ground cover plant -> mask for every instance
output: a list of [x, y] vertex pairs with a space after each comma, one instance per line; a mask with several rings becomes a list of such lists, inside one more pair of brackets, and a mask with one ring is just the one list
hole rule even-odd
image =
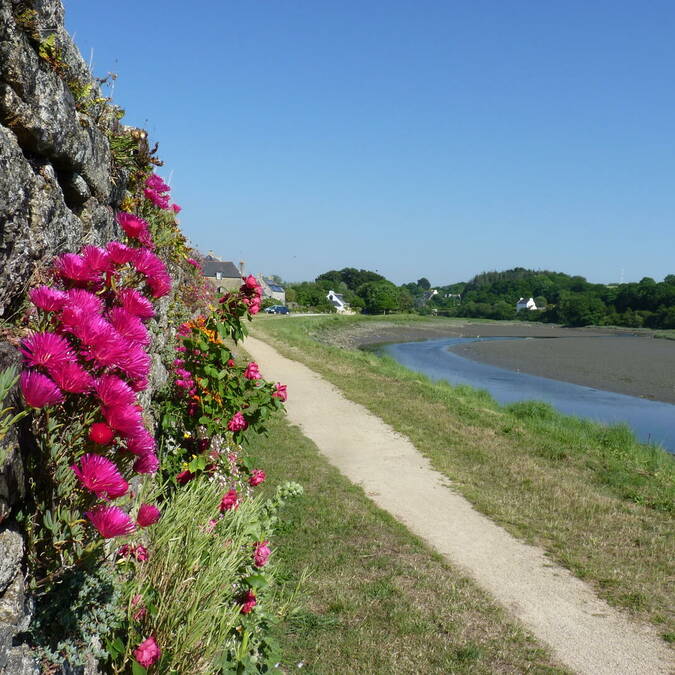
[[520, 538], [543, 547], [555, 559], [592, 584], [601, 597], [655, 623], [666, 639], [673, 640], [672, 550], [673, 542], [673, 460], [665, 452], [637, 443], [625, 429], [606, 427], [560, 415], [542, 404], [520, 404], [507, 408], [499, 407], [487, 393], [432, 381], [393, 362], [362, 351], [341, 349], [328, 344], [327, 334], [368, 318], [365, 317], [297, 319], [292, 321], [264, 320], [255, 329], [288, 356], [303, 362], [337, 385], [348, 398], [362, 404], [412, 440], [416, 447], [480, 510]]
[[284, 594], [293, 608], [274, 631], [281, 648], [280, 670], [316, 673], [502, 673], [511, 672], [565, 673], [542, 647], [463, 574], [429, 549], [392, 517], [372, 504], [361, 488], [352, 484], [324, 459], [314, 444], [295, 427], [278, 418], [270, 424], [270, 436], [254, 436], [249, 447], [252, 456], [265, 458], [270, 484], [296, 478], [304, 485], [304, 496], [290, 502], [271, 542], [277, 552], [277, 574], [284, 583]]

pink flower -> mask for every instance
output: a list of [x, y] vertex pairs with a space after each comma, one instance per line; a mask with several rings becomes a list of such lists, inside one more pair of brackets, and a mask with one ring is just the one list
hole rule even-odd
[[236, 432], [244, 430], [248, 427], [248, 423], [244, 417], [241, 412], [237, 412], [228, 422], [227, 427], [230, 431]]
[[227, 510], [233, 510], [239, 507], [239, 499], [236, 490], [232, 489], [222, 497], [221, 502], [219, 506], [221, 513]]
[[55, 383], [48, 377], [36, 371], [23, 371], [20, 377], [20, 385], [23, 396], [28, 406], [36, 408], [41, 408], [63, 402], [64, 398], [62, 393]]
[[246, 614], [250, 613], [253, 609], [257, 603], [256, 596], [252, 590], [248, 590], [243, 599], [243, 601], [241, 604], [241, 613]]
[[95, 276], [103, 272], [109, 272], [113, 271], [113, 263], [107, 250], [93, 245], [87, 245], [82, 249], [81, 254], [85, 264]]
[[67, 298], [64, 305], [66, 307], [80, 310], [86, 314], [101, 314], [103, 307], [103, 303], [100, 297], [84, 289], [78, 288], [74, 288], [67, 291]]
[[142, 233], [146, 232], [148, 229], [148, 225], [145, 220], [133, 214], [125, 212], [119, 212], [115, 218], [127, 236], [133, 239], [139, 239]]
[[29, 293], [30, 298], [34, 305], [40, 309], [50, 312], [58, 311], [62, 308], [66, 298], [66, 294], [62, 291], [45, 285], [42, 285], [32, 289]]
[[176, 476], [176, 480], [179, 485], [184, 485], [194, 479], [196, 474], [186, 469], [178, 474]]
[[261, 379], [261, 375], [259, 371], [259, 367], [256, 362], [250, 362], [247, 366], [243, 374], [246, 379], [256, 380]]
[[86, 358], [94, 361], [96, 366], [100, 368], [111, 367], [122, 367], [122, 363], [128, 359], [128, 353], [130, 349], [130, 343], [119, 335], [115, 329], [107, 322], [103, 322], [97, 327], [97, 332], [88, 339], [88, 349], [83, 354]]
[[74, 465], [70, 467], [84, 486], [98, 497], [113, 499], [124, 495], [128, 489], [128, 485], [119, 472], [115, 463], [103, 456], [94, 454], [86, 454], [80, 458], [80, 466]]
[[94, 423], [90, 428], [88, 436], [92, 442], [102, 445], [107, 445], [111, 443], [114, 437], [114, 432], [107, 424], [100, 422], [98, 423]]
[[101, 411], [108, 425], [126, 436], [133, 436], [137, 434], [144, 428], [141, 415], [137, 407], [133, 405], [123, 404], [116, 405], [102, 406]]
[[134, 554], [135, 546], [129, 544], [125, 544], [117, 550], [117, 555], [124, 558], [127, 558]]
[[140, 345], [127, 342], [127, 349], [116, 361], [119, 368], [121, 368], [130, 380], [137, 380], [145, 378], [149, 374], [152, 358]]
[[142, 527], [147, 527], [157, 522], [161, 516], [160, 510], [154, 505], [143, 503], [139, 509], [137, 517], [137, 524]]
[[117, 241], [113, 241], [106, 244], [106, 249], [110, 256], [110, 259], [117, 265], [122, 265], [131, 261], [135, 254], [135, 249], [129, 247]]
[[134, 258], [132, 262], [138, 271], [146, 277], [151, 277], [166, 273], [166, 267], [163, 261], [155, 254], [153, 252], [143, 248], [140, 248], [135, 250]]
[[249, 484], [254, 487], [264, 482], [266, 475], [264, 471], [260, 469], [254, 469], [251, 473], [249, 480]]
[[266, 565], [271, 554], [271, 550], [268, 545], [270, 541], [264, 541], [256, 544], [255, 547], [253, 557], [254, 565], [258, 567], [262, 567]]
[[144, 668], [148, 668], [158, 661], [161, 656], [161, 651], [156, 642], [154, 637], [151, 636], [139, 644], [139, 645], [133, 652], [134, 657], [139, 664]]
[[75, 361], [68, 361], [70, 362], [54, 363], [48, 367], [48, 371], [58, 386], [64, 391], [72, 393], [84, 393], [88, 392], [92, 389], [94, 382], [94, 378]]
[[155, 474], [159, 467], [159, 461], [156, 455], [152, 452], [148, 452], [138, 458], [134, 464], [133, 468], [137, 473], [144, 474]]
[[71, 350], [70, 344], [63, 337], [51, 332], [46, 332], [42, 333], [36, 333], [23, 341], [21, 349], [26, 364], [30, 366], [39, 366], [48, 367], [53, 364], [62, 364], [75, 359], [75, 356]]
[[202, 266], [201, 263], [196, 260], [192, 258], [188, 258], [187, 261], [190, 265], [194, 266], [197, 270], [202, 270]]
[[253, 290], [258, 289], [259, 285], [254, 275], [250, 275], [247, 277], [243, 278], [244, 282], [244, 286], [245, 286], [247, 290]]
[[279, 383], [277, 383], [275, 391], [272, 393], [272, 397], [278, 398], [284, 402], [287, 400], [287, 385], [283, 385]]
[[147, 187], [160, 193], [169, 192], [171, 187], [165, 183], [161, 177], [153, 173], [146, 179], [145, 184]]
[[82, 256], [71, 253], [65, 253], [58, 257], [54, 264], [55, 272], [60, 276], [65, 279], [80, 283], [86, 283], [98, 280], [99, 275], [91, 270]]
[[104, 538], [111, 538], [123, 535], [129, 534], [135, 531], [135, 526], [129, 515], [119, 507], [115, 506], [98, 506], [94, 510], [84, 513], [92, 524]]
[[129, 313], [144, 319], [148, 319], [154, 317], [154, 310], [150, 301], [136, 290], [127, 288], [120, 291], [117, 296], [118, 301]]
[[190, 335], [191, 331], [192, 330], [190, 325], [189, 322], [185, 322], [181, 324], [180, 324], [177, 329], [177, 334], [182, 337], [184, 337], [188, 335]]
[[144, 428], [140, 428], [134, 435], [128, 437], [126, 441], [126, 449], [130, 452], [138, 456], [142, 456], [150, 453], [154, 454], [156, 445], [154, 437]]
[[144, 606], [143, 608], [139, 608], [136, 612], [133, 613], [132, 617], [134, 621], [141, 621], [147, 614], [147, 610]]
[[[182, 209], [182, 207], [175, 203], [171, 205], [171, 207], [175, 214], [179, 214]], [[201, 265], [200, 268], [201, 270]]]
[[233, 359], [229, 359], [226, 363], [227, 366], [229, 367], [233, 367], [235, 366], [235, 362]]
[[110, 324], [97, 314], [91, 314], [81, 309], [66, 305], [60, 315], [63, 330], [67, 331], [74, 335], [85, 345], [91, 345], [98, 339], [100, 335], [110, 332]]
[[95, 390], [98, 397], [104, 406], [134, 405], [136, 401], [136, 395], [129, 385], [118, 377], [113, 375], [106, 374], [100, 377], [95, 385]]
[[138, 562], [146, 562], [149, 558], [149, 553], [146, 547], [142, 546], [143, 545], [139, 545], [134, 548], [133, 554], [135, 558]]
[[169, 199], [168, 195], [164, 195], [150, 188], [146, 188], [144, 191], [144, 196], [157, 207], [166, 211], [169, 207]]
[[135, 594], [132, 599], [131, 602], [132, 606], [137, 606], [142, 600], [142, 595], [139, 594]]
[[150, 289], [152, 297], [157, 299], [165, 296], [172, 290], [172, 280], [168, 273], [164, 273], [150, 278], [147, 280], [148, 286]]
[[141, 345], [148, 345], [150, 341], [150, 335], [139, 317], [132, 314], [122, 307], [115, 307], [109, 312], [108, 317], [111, 324], [120, 335], [131, 342]]
[[205, 531], [208, 533], [212, 533], [214, 531], [218, 524], [218, 520], [214, 519], [210, 519], [205, 527]]

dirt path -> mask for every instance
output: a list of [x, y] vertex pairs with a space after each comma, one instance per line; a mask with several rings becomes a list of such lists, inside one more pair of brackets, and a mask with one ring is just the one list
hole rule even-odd
[[675, 673], [673, 654], [649, 625], [632, 623], [621, 613], [597, 598], [588, 586], [548, 559], [540, 549], [522, 543], [473, 508], [468, 501], [451, 489], [447, 478], [436, 472], [408, 440], [362, 407], [344, 398], [336, 388], [304, 365], [286, 358], [264, 342], [249, 337], [243, 345], [260, 365], [267, 379], [286, 383], [289, 389], [288, 416], [336, 467], [353, 482], [362, 486], [369, 497], [452, 562], [460, 566], [543, 642], [549, 645], [558, 659], [576, 672], [591, 675], [609, 675]]

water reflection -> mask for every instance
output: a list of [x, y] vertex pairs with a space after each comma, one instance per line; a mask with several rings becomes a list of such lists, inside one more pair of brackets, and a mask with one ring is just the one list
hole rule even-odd
[[455, 384], [463, 384], [489, 391], [498, 402], [504, 404], [525, 400], [538, 400], [548, 402], [562, 413], [587, 418], [607, 424], [627, 423], [641, 441], [661, 444], [671, 453], [675, 452], [675, 405], [643, 399], [505, 369], [467, 359], [449, 350], [453, 346], [466, 342], [513, 339], [517, 338], [490, 337], [486, 338], [451, 338], [383, 345], [376, 348], [375, 352], [387, 354], [406, 367], [424, 374], [435, 380], [443, 379]]

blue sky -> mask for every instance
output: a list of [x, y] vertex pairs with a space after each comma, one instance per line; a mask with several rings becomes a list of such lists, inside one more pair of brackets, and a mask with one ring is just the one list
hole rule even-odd
[[170, 172], [184, 231], [196, 246], [235, 261], [245, 260], [249, 270], [294, 280], [311, 279], [322, 272], [347, 266], [377, 270], [398, 284], [426, 276], [435, 285], [465, 280], [482, 271], [520, 266], [580, 274], [595, 282], [629, 281], [675, 273], [675, 4], [670, 0], [635, 1], [609, 0], [546, 2], [539, 0], [205, 0], [201, 2], [65, 0], [66, 24], [87, 61], [93, 55], [94, 74], [118, 73], [113, 99], [127, 110], [126, 123], [145, 127], [159, 144], [166, 179]]

